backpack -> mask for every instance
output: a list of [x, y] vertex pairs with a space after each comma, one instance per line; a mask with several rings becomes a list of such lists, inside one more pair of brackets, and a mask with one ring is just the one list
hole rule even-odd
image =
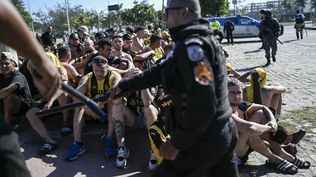
[[297, 14], [296, 16], [295, 14], [295, 19], [296, 23], [304, 23], [304, 20], [302, 14]]

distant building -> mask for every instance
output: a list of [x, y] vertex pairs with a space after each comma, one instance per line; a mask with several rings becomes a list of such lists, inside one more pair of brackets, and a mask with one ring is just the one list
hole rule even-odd
[[[246, 5], [241, 9], [238, 10], [242, 13], [242, 14], [250, 16], [256, 19], [260, 19], [260, 16], [259, 11], [262, 9], [268, 9], [272, 11], [274, 13], [281, 17], [282, 16], [289, 16], [288, 17], [293, 15], [297, 9], [293, 9], [290, 11], [284, 7], [283, 2], [283, 0], [272, 0], [274, 1], [270, 1], [258, 3], [250, 3]], [[305, 14], [311, 12], [311, 0], [307, 0], [305, 6], [305, 8], [299, 10], [303, 11]], [[295, 1], [296, 0], [292, 0], [294, 4]]]

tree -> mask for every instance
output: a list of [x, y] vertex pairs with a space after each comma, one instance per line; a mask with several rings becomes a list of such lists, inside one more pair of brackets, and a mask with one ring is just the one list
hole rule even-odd
[[135, 25], [139, 25], [144, 26], [148, 24], [157, 22], [157, 14], [155, 10], [153, 5], [149, 5], [148, 3], [136, 3], [133, 8], [129, 9], [124, 9], [120, 14], [122, 21], [127, 24]]
[[316, 0], [311, 0], [311, 9], [312, 9], [316, 10]]
[[15, 7], [16, 7], [20, 14], [22, 16], [24, 20], [28, 25], [30, 27], [32, 23], [32, 18], [28, 11], [26, 10], [25, 5], [22, 0], [11, 0], [11, 1]]
[[217, 16], [224, 16], [228, 15], [228, 11], [229, 5], [228, 0], [211, 0], [213, 1], [200, 0], [201, 7], [201, 11], [202, 17]]
[[293, 2], [292, 0], [283, 0], [281, 3], [284, 8], [286, 13], [288, 13], [292, 11], [294, 11], [294, 7]]
[[303, 11], [304, 7], [305, 9], [306, 4], [306, 0], [297, 0], [293, 3]]

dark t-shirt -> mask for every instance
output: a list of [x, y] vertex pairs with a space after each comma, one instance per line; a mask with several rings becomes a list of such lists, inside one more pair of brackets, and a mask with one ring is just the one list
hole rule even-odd
[[26, 105], [31, 106], [31, 95], [30, 91], [29, 86], [26, 79], [23, 74], [19, 71], [14, 71], [11, 76], [10, 78], [5, 78], [4, 75], [0, 74], [0, 89], [4, 88], [12, 84], [14, 84], [18, 86], [18, 88], [12, 93], [14, 94], [20, 98]]
[[46, 32], [42, 34], [41, 39], [42, 42], [44, 46], [49, 46], [55, 43], [55, 37], [51, 34], [47, 32]]

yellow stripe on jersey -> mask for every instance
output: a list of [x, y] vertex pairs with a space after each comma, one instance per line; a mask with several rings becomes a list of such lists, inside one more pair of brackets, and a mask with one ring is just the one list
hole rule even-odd
[[48, 56], [55, 65], [57, 68], [64, 68], [64, 66], [63, 65], [57, 57], [56, 55], [55, 55], [51, 52], [46, 52], [46, 56], [47, 54]]

